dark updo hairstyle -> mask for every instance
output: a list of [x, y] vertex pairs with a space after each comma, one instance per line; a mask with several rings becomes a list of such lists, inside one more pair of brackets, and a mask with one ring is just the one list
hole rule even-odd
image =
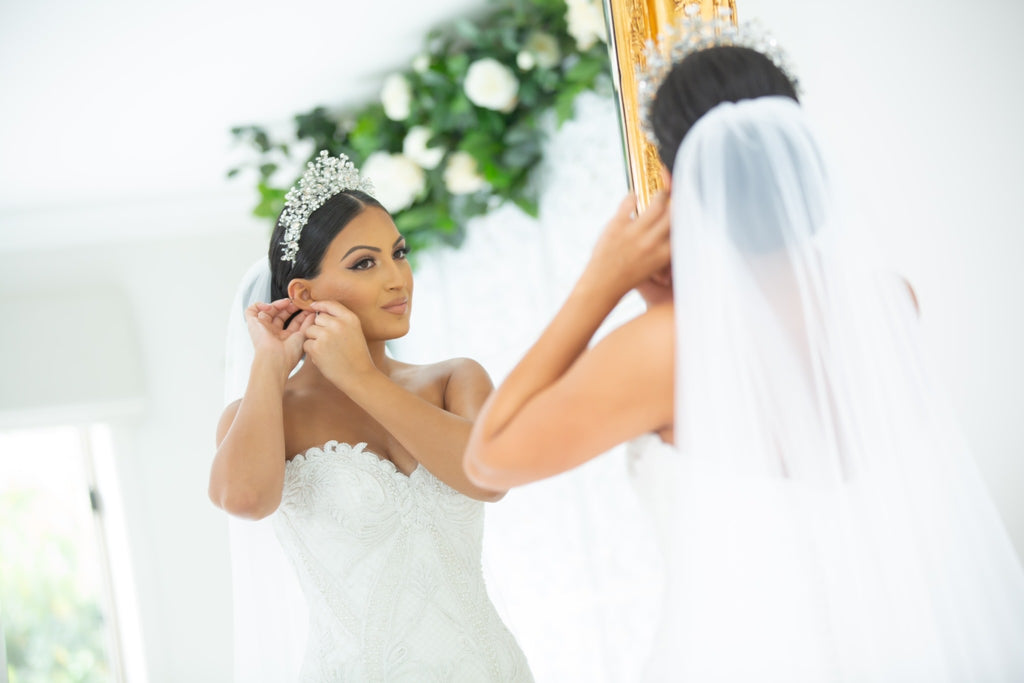
[[346, 190], [333, 196], [322, 206], [313, 212], [302, 229], [295, 264], [281, 259], [284, 248], [282, 244], [286, 228], [279, 219], [271, 238], [268, 255], [271, 273], [271, 301], [288, 297], [287, 288], [291, 280], [298, 278], [313, 278], [319, 275], [324, 254], [331, 243], [341, 230], [369, 206], [385, 210], [375, 198], [359, 190]]
[[673, 67], [657, 91], [650, 113], [650, 122], [657, 140], [659, 156], [669, 171], [673, 169], [676, 155], [682, 140], [696, 122], [706, 113], [719, 104], [766, 96], [786, 96], [798, 101], [794, 85], [782, 70], [767, 57], [751, 48], [733, 46], [718, 46], [691, 53]]

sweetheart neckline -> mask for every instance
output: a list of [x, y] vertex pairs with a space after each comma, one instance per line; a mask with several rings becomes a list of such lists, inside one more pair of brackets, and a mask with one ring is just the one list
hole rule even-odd
[[319, 446], [311, 446], [302, 452], [295, 454], [293, 458], [286, 460], [286, 467], [300, 459], [307, 461], [310, 455], [332, 455], [342, 452], [352, 454], [365, 455], [373, 459], [379, 464], [393, 474], [406, 480], [410, 479], [424, 467], [418, 461], [416, 467], [408, 474], [400, 471], [393, 461], [366, 448], [368, 442], [359, 442], [354, 445], [344, 441], [330, 440]]

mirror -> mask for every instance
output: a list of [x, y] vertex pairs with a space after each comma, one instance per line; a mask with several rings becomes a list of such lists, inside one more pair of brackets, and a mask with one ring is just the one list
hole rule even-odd
[[642, 211], [648, 204], [651, 196], [661, 188], [660, 163], [655, 147], [646, 139], [640, 127], [636, 69], [645, 65], [644, 51], [648, 41], [657, 41], [658, 35], [681, 18], [692, 4], [698, 6], [703, 19], [713, 18], [720, 9], [730, 9], [733, 22], [737, 20], [735, 0], [702, 0], [698, 2], [683, 0], [605, 0], [605, 10], [609, 28], [610, 61], [618, 100], [620, 125], [629, 186], [636, 193], [638, 210]]

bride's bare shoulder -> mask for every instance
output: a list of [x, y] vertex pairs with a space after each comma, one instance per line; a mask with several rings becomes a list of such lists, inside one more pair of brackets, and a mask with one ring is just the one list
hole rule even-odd
[[405, 375], [418, 377], [422, 381], [434, 382], [438, 381], [446, 382], [453, 378], [488, 377], [487, 372], [480, 363], [470, 358], [459, 357], [426, 364], [415, 364], [393, 361], [396, 371]]
[[643, 383], [667, 381], [671, 383], [674, 365], [675, 337], [674, 308], [670, 302], [653, 306], [642, 314], [630, 320], [614, 330], [596, 344], [588, 354], [603, 368], [617, 366]]
[[646, 348], [652, 351], [663, 350], [674, 353], [675, 333], [674, 307], [671, 301], [653, 306], [642, 314], [622, 325], [616, 332], [621, 334], [623, 340], [630, 345]]

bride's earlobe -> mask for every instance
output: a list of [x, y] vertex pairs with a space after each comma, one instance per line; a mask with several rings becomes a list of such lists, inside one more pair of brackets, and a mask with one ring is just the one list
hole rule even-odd
[[300, 310], [310, 310], [310, 306], [314, 300], [311, 293], [309, 282], [304, 279], [294, 279], [290, 281], [287, 290], [288, 297]]

